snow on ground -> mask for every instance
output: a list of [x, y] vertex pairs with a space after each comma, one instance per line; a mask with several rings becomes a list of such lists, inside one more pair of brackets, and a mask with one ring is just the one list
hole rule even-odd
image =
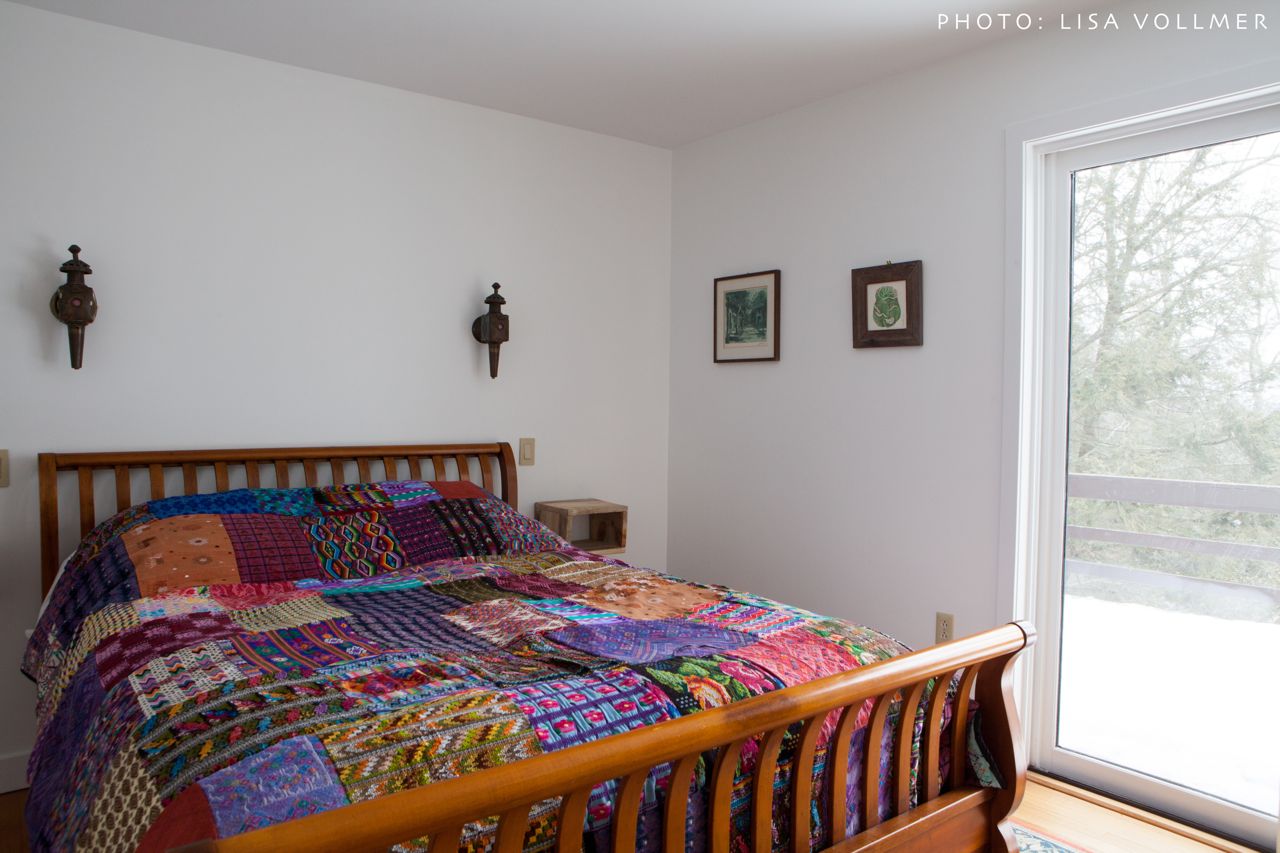
[[1067, 595], [1064, 606], [1059, 745], [1275, 815], [1280, 787], [1280, 624], [1230, 620], [1133, 604]]

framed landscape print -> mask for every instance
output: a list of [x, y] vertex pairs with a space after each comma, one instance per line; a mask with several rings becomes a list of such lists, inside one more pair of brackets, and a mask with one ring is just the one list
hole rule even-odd
[[852, 269], [853, 347], [921, 346], [923, 342], [922, 315], [922, 261], [916, 260], [856, 269]]
[[715, 362], [779, 361], [780, 270], [772, 270], [718, 278], [714, 280], [713, 355]]

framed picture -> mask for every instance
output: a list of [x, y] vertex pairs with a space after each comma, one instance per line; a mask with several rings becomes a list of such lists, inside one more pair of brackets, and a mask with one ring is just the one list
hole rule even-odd
[[922, 313], [922, 260], [852, 269], [853, 347], [921, 346], [923, 342]]
[[715, 362], [779, 361], [780, 270], [772, 270], [718, 278], [714, 280], [713, 357]]

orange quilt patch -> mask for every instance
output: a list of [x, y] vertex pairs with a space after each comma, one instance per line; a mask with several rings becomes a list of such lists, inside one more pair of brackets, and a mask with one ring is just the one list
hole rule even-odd
[[219, 515], [187, 515], [149, 521], [126, 532], [120, 537], [134, 565], [140, 594], [147, 596], [208, 584], [234, 584], [240, 580], [232, 544]]

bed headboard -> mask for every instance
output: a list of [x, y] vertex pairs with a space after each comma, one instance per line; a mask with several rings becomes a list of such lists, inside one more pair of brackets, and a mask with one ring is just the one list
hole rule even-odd
[[[513, 507], [517, 505], [517, 481], [514, 455], [508, 442], [481, 444], [361, 446], [65, 453], [40, 453], [38, 459], [42, 597], [52, 585], [60, 562], [59, 479], [77, 483], [80, 537], [86, 536], [99, 521], [135, 503], [135, 484], [149, 500], [179, 494], [226, 491], [235, 488], [317, 486], [407, 478], [439, 481], [469, 480], [496, 494]], [[95, 479], [108, 485], [114, 477], [115, 509], [99, 515]], [[358, 477], [352, 481], [347, 475], [353, 464]], [[61, 472], [74, 472], [74, 476], [60, 477]], [[472, 461], [478, 461], [478, 479]]]

